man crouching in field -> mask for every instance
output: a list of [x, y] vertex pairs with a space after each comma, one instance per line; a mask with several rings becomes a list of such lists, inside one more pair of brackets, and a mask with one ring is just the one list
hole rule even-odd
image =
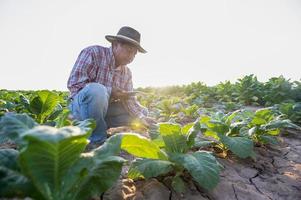
[[147, 53], [140, 45], [140, 33], [131, 27], [122, 27], [119, 31], [116, 36], [110, 35], [104, 36], [111, 44], [110, 48], [99, 46], [91, 46], [82, 50], [71, 72], [67, 86], [71, 93], [70, 97], [71, 101], [69, 107], [74, 117], [79, 120], [84, 120], [92, 117], [96, 122], [96, 126], [90, 138], [90, 145], [96, 147], [103, 143], [107, 137], [106, 131], [108, 128], [129, 125], [133, 119], [138, 118], [144, 125], [149, 126], [156, 122], [147, 116], [149, 111], [140, 105], [133, 93], [132, 75], [130, 69], [126, 66], [133, 61], [137, 52]]

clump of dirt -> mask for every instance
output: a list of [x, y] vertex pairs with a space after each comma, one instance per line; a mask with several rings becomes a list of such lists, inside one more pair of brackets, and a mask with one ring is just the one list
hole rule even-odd
[[7, 142], [0, 143], [0, 149], [17, 149], [17, 146], [15, 142], [9, 141], [5, 141]]

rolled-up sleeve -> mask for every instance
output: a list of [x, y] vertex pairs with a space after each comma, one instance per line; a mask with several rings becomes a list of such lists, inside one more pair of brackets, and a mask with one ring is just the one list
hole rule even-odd
[[68, 88], [71, 93], [71, 97], [72, 97], [81, 89], [92, 79], [91, 75], [93, 74], [93, 60], [92, 51], [88, 48], [86, 48], [81, 51], [74, 65], [68, 80], [67, 85]]

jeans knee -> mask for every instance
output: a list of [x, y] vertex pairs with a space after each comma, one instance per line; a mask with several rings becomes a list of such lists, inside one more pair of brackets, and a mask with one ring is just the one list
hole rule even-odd
[[88, 89], [88, 95], [97, 95], [106, 96], [107, 94], [107, 89], [104, 85], [97, 83], [90, 83], [86, 86]]
[[92, 100], [104, 102], [108, 101], [108, 95], [106, 87], [104, 85], [97, 83], [90, 83], [86, 85], [84, 89], [85, 90], [84, 95], [83, 101], [88, 100], [88, 101]]
[[104, 85], [97, 83], [90, 83], [86, 85], [86, 86], [88, 90], [88, 92], [92, 93], [90, 94], [106, 93], [107, 91], [106, 87]]

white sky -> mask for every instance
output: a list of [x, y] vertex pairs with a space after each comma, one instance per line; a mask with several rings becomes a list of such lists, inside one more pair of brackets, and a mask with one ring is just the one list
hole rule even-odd
[[299, 80], [301, 73], [301, 0], [295, 0], [197, 0], [178, 1], [174, 0], [154, 0], [150, 1], [134, 0], [105, 0], [59, 0], [0, 0], [0, 89], [50, 89], [67, 90], [66, 85], [69, 74], [80, 51], [90, 45], [96, 45], [110, 46], [103, 36], [108, 34], [115, 35], [121, 26], [127, 25], [136, 28], [142, 34], [142, 46], [149, 52], [145, 54], [138, 54], [133, 63], [129, 65], [133, 74], [134, 87], [143, 86], [154, 86], [189, 83], [193, 81], [201, 81], [209, 85], [213, 85], [225, 80], [229, 80], [233, 82], [244, 75], [253, 73], [262, 81], [266, 81], [269, 77], [282, 75], [293, 80]]

